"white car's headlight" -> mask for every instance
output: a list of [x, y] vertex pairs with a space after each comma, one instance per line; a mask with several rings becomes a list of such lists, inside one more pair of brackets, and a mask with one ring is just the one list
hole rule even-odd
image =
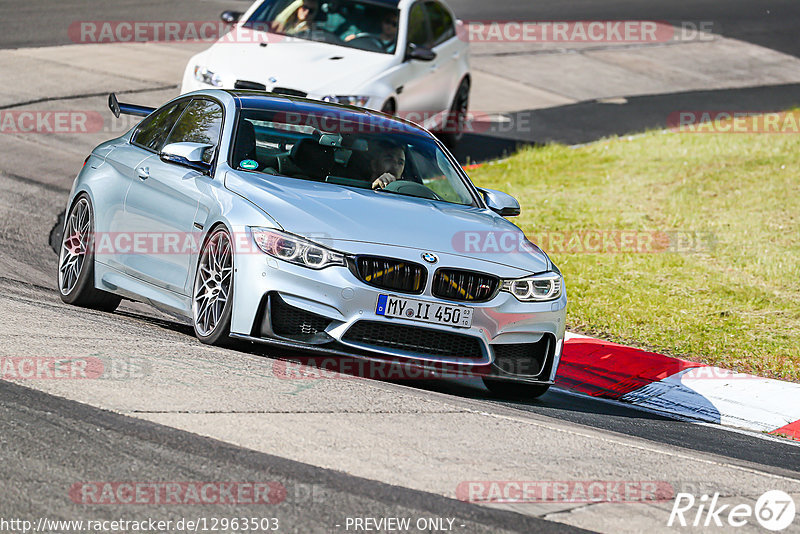
[[299, 237], [272, 229], [252, 227], [250, 229], [255, 243], [263, 252], [278, 259], [313, 269], [321, 269], [331, 266], [345, 266], [345, 256], [341, 253], [332, 250]]
[[209, 70], [210, 69], [198, 65], [194, 67], [194, 75], [195, 79], [208, 85], [211, 85], [217, 87], [222, 87], [222, 81], [220, 76]]
[[343, 104], [360, 107], [365, 107], [367, 104], [370, 98], [369, 96], [357, 95], [354, 96], [348, 95], [343, 96], [339, 95], [328, 95], [321, 98], [325, 102], [329, 102]]
[[541, 274], [519, 279], [507, 280], [503, 280], [502, 290], [509, 292], [519, 300], [524, 302], [539, 301], [547, 301], [554, 300], [560, 297], [562, 293], [563, 281], [562, 277], [557, 273], [551, 272]]

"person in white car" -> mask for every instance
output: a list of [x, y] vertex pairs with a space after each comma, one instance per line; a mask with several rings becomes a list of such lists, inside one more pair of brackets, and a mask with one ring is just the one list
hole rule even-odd
[[[397, 41], [398, 19], [398, 15], [395, 13], [389, 13], [383, 17], [381, 25], [381, 32], [377, 37], [385, 53], [394, 53]], [[347, 42], [351, 41], [360, 34], [354, 32], [344, 37], [344, 41]]]
[[314, 17], [319, 7], [318, 0], [303, 0], [293, 13], [287, 17], [286, 21], [276, 21], [273, 26], [273, 32], [289, 35], [294, 35], [306, 31], [311, 31]]

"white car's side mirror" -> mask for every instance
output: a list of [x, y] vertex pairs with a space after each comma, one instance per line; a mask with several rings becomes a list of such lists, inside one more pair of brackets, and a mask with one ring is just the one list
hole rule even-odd
[[412, 43], [408, 45], [405, 60], [433, 61], [436, 57], [436, 53], [432, 50], [426, 47], [418, 46]]
[[227, 10], [220, 13], [220, 19], [224, 22], [228, 24], [233, 24], [239, 21], [243, 13], [237, 11]]

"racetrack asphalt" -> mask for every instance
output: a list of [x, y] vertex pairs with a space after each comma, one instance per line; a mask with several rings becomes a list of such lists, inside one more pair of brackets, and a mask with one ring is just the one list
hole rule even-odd
[[[36, 523], [42, 517], [52, 520], [140, 520], [154, 518], [160, 521], [218, 517], [277, 518], [280, 532], [346, 532], [347, 517], [450, 518], [455, 532], [533, 532], [558, 533], [585, 532], [580, 529], [508, 511], [476, 506], [460, 501], [389, 485], [260, 453], [137, 419], [126, 417], [6, 382], [0, 382], [0, 434], [3, 450], [0, 472], [4, 483], [0, 488], [0, 518], [21, 518]], [[285, 499], [273, 504], [247, 504], [217, 503], [196, 505], [188, 498], [185, 503], [163, 502], [138, 504], [134, 512], [125, 503], [95, 505], [75, 501], [76, 495], [68, 491], [76, 485], [120, 480], [121, 474], [128, 483], [165, 482], [249, 482], [274, 483], [285, 492]]]

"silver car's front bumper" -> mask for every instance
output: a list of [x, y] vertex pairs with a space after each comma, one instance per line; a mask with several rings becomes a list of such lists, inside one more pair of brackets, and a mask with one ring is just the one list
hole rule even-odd
[[[432, 276], [428, 276], [427, 286], [421, 295], [409, 295], [373, 287], [361, 282], [347, 267], [330, 267], [319, 271], [276, 260], [260, 253], [237, 255], [231, 336], [257, 341], [273, 343], [287, 347], [309, 349], [332, 354], [346, 354], [375, 359], [400, 358], [424, 365], [440, 363], [473, 366], [490, 366], [495, 360], [495, 346], [500, 345], [537, 343], [546, 338], [549, 344], [547, 360], [541, 365], [545, 373], [499, 374], [499, 378], [510, 378], [536, 382], [552, 383], [556, 374], [564, 338], [567, 298], [565, 293], [556, 301], [533, 303], [522, 303], [509, 293], [499, 292], [492, 300], [482, 303], [451, 302], [432, 296], [430, 287]], [[346, 332], [359, 320], [422, 328], [443, 333], [471, 336], [480, 342], [482, 356], [467, 358], [429, 355], [397, 348], [381, 347], [345, 339]], [[473, 307], [473, 321], [471, 328], [456, 328], [376, 315], [376, 304], [381, 294], [389, 294], [421, 300]], [[323, 333], [303, 340], [278, 336], [270, 329], [269, 312], [265, 307], [277, 296], [288, 305], [332, 320]], [[443, 265], [478, 270], [473, 262], [465, 262], [463, 257], [440, 255], [441, 261], [436, 267]], [[484, 263], [482, 271], [505, 277], [522, 276], [517, 269]], [[390, 255], [383, 245], [377, 247], [382, 255], [413, 261], [415, 251], [393, 249]]]

